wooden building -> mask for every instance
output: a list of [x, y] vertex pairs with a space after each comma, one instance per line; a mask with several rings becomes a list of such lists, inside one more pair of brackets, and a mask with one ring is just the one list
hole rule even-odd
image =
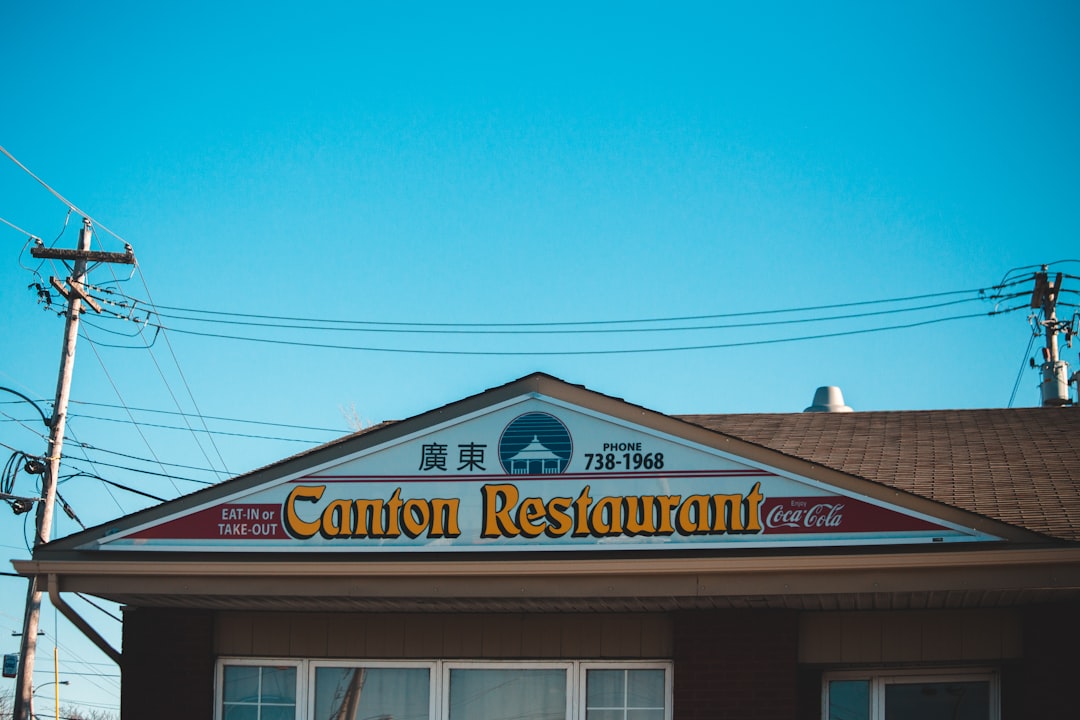
[[539, 373], [403, 421], [376, 426], [185, 497], [47, 544], [16, 566], [23, 575], [37, 575], [62, 610], [94, 635], [63, 600], [74, 591], [116, 601], [124, 606], [123, 648], [108, 648], [122, 664], [124, 720], [513, 720], [879, 720], [886, 718], [985, 720], [1076, 717], [1071, 685], [1080, 677], [1080, 409], [999, 410], [667, 416]]

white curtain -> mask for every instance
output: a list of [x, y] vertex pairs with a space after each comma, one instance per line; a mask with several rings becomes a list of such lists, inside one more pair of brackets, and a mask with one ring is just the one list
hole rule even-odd
[[562, 669], [467, 669], [455, 668], [450, 670], [449, 705], [449, 720], [567, 720], [567, 672]]
[[372, 668], [350, 667], [320, 667], [316, 670], [315, 693], [315, 720], [428, 720], [430, 706], [429, 695], [430, 689], [429, 670], [425, 668]]

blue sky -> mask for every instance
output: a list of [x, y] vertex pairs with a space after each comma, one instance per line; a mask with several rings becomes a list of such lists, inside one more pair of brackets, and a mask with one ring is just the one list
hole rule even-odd
[[[855, 410], [1001, 407], [1008, 404], [1031, 334], [1024, 309], [998, 316], [973, 293], [790, 314], [779, 311], [992, 287], [1013, 269], [1078, 258], [1080, 9], [1073, 3], [547, 3], [529, 6], [469, 3], [195, 3], [173, 6], [150, 3], [7, 3], [1, 6], [3, 87], [0, 144], [65, 199], [94, 218], [99, 248], [119, 252], [130, 241], [141, 266], [132, 280], [109, 284], [141, 305], [295, 318], [404, 323], [335, 333], [235, 325], [238, 316], [200, 315], [234, 323], [209, 325], [156, 316], [150, 321], [174, 329], [158, 339], [129, 321], [88, 318], [77, 355], [73, 396], [80, 404], [69, 422], [84, 455], [70, 467], [169, 498], [201, 484], [131, 472], [132, 467], [204, 481], [242, 472], [310, 446], [240, 435], [323, 441], [348, 430], [345, 408], [367, 422], [407, 417], [537, 370], [664, 412], [799, 412], [819, 385], [838, 384]], [[50, 192], [6, 158], [0, 161], [0, 304], [4, 308], [0, 384], [48, 402], [53, 393], [63, 323], [38, 304], [28, 285], [62, 271], [29, 259], [23, 230], [59, 247], [75, 247], [80, 219]], [[85, 523], [98, 524], [151, 502], [84, 476], [60, 487]], [[487, 330], [634, 329], [625, 333], [454, 335], [389, 332], [422, 324], [503, 324]], [[0, 438], [6, 446], [40, 454], [45, 442], [22, 422], [34, 413], [9, 397]], [[207, 420], [215, 436], [176, 430], [195, 410], [209, 416], [327, 429], [323, 431]], [[960, 305], [823, 323], [774, 323], [955, 301]], [[904, 329], [795, 342], [789, 339], [969, 315], [983, 316]], [[365, 351], [278, 345], [187, 334], [183, 331], [371, 348]], [[3, 543], [12, 557], [24, 556], [22, 517], [0, 517]], [[1036, 374], [1024, 371], [1014, 405], [1037, 405]], [[552, 327], [541, 323], [603, 323], [705, 316], [703, 320]], [[670, 327], [763, 322], [763, 327], [676, 331]], [[8, 579], [0, 591], [20, 597], [21, 581]], [[680, 352], [661, 348], [757, 343]], [[90, 279], [105, 286], [114, 275], [98, 268]], [[1076, 262], [1052, 268], [1080, 276]], [[77, 529], [60, 517], [58, 533]]]

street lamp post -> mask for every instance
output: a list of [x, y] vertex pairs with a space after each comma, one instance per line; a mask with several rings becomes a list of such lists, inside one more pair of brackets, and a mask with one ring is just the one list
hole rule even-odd
[[[41, 689], [50, 685], [56, 685], [55, 696], [55, 720], [59, 720], [59, 685], [69, 685], [69, 680], [64, 680], [62, 681], [52, 681], [40, 684], [32, 689], [31, 698]], [[38, 717], [33, 710], [31, 701], [30, 716], [35, 719]]]

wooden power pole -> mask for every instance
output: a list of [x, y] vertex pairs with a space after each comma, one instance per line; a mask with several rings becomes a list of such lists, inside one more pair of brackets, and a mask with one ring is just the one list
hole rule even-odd
[[[99, 312], [100, 308], [84, 289], [88, 261], [133, 264], [135, 259], [130, 247], [126, 253], [91, 252], [91, 221], [84, 217], [77, 250], [55, 249], [37, 247], [30, 249], [34, 258], [73, 261], [73, 271], [66, 284], [54, 277], [49, 279], [51, 283], [67, 300], [65, 331], [46, 457], [47, 461], [46, 471], [42, 476], [42, 496], [38, 503], [36, 518], [35, 548], [50, 540], [57, 485], [79, 324], [80, 314], [85, 311], [84, 304]], [[33, 672], [38, 634], [42, 591], [36, 576], [30, 578], [25, 611], [17, 678], [17, 692], [14, 699], [14, 720], [31, 720]]]

